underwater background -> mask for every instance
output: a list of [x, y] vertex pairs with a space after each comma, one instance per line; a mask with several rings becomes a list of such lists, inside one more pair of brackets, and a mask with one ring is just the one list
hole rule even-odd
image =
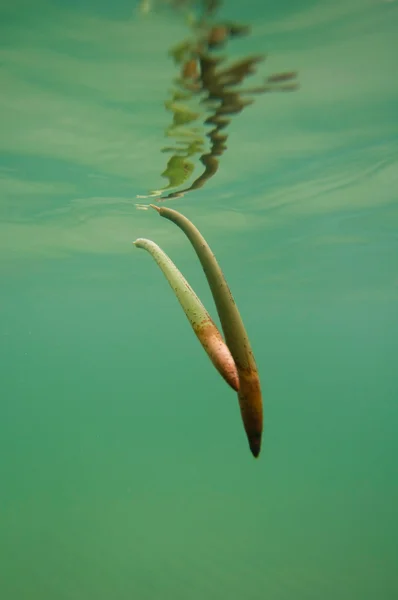
[[203, 188], [164, 204], [185, 214], [203, 233], [220, 262], [249, 333], [262, 382], [264, 409], [263, 447], [257, 461], [250, 455], [236, 400], [202, 351], [167, 283], [149, 256], [131, 246], [137, 236], [152, 239], [171, 256], [215, 318], [214, 304], [198, 260], [183, 233], [152, 211], [136, 210], [137, 197], [165, 185], [164, 132], [171, 120], [164, 105], [177, 70], [168, 49], [189, 35], [186, 15], [177, 7], [124, 1], [4, 0], [0, 10], [0, 597], [5, 600], [153, 600], [182, 599], [277, 600], [392, 600], [398, 597], [398, 131], [397, 108], [398, 2], [377, 0], [224, 1], [218, 17], [252, 25], [250, 35], [233, 41], [224, 54], [233, 60], [255, 54], [267, 53], [254, 78], [297, 69], [300, 88], [292, 93], [263, 94], [230, 121], [228, 143], [216, 174]]

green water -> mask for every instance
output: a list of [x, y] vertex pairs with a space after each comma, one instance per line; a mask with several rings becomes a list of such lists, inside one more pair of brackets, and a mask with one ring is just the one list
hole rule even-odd
[[360, 0], [268, 4], [258, 1], [225, 3], [223, 15], [254, 24], [252, 37], [235, 45], [235, 55], [268, 51], [264, 72], [298, 69], [301, 87], [297, 93], [261, 97], [231, 124], [230, 138], [217, 175], [200, 191], [169, 203], [195, 222], [214, 250], [227, 278], [249, 332], [261, 376], [264, 400], [264, 437], [261, 457], [255, 461], [249, 451], [235, 397], [209, 363], [162, 275], [148, 255], [130, 245], [138, 236], [153, 239], [171, 256], [215, 317], [212, 299], [195, 255], [181, 231], [152, 212], [135, 210], [136, 195], [161, 186], [165, 160], [160, 150], [169, 117], [162, 106], [175, 70], [166, 53], [170, 43], [184, 37], [185, 24], [166, 11], [140, 18], [133, 5], [123, 2], [40, 2], [32, 4], [20, 1], [1, 3], [0, 23], [0, 598], [6, 600], [186, 600], [266, 600], [392, 600], [398, 597], [398, 402], [398, 208], [397, 44], [398, 3]]

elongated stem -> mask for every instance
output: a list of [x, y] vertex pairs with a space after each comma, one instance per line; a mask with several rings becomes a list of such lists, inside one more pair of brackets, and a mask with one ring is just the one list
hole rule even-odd
[[217, 261], [206, 241], [198, 230], [188, 219], [178, 212], [169, 208], [150, 205], [162, 216], [173, 222], [185, 233], [196, 252], [207, 278], [217, 309], [227, 345], [235, 362], [239, 378], [239, 388], [238, 395], [242, 418], [252, 454], [256, 457], [260, 454], [263, 422], [262, 398], [259, 377], [254, 357], [244, 325], [228, 285]]
[[133, 245], [148, 251], [152, 256], [166, 277], [186, 315], [197, 337], [216, 368], [225, 380], [236, 392], [239, 388], [239, 380], [236, 367], [233, 358], [218, 329], [200, 300], [186, 280], [168, 256], [162, 251], [160, 247], [151, 240], [140, 238], [135, 241]]

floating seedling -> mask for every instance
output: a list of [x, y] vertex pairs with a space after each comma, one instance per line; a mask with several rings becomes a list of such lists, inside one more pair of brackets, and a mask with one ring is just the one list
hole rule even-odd
[[[192, 245], [199, 259], [209, 284], [221, 323], [225, 338], [225, 347], [218, 344], [224, 343], [217, 329], [199, 299], [173, 263], [156, 244], [148, 240], [138, 239], [134, 244], [149, 251], [162, 269], [179, 300], [196, 334], [218, 370], [233, 388], [237, 390], [242, 419], [252, 454], [257, 458], [260, 452], [263, 422], [262, 398], [258, 371], [245, 327], [229, 287], [218, 263], [208, 244], [199, 231], [189, 220], [180, 213], [169, 208], [150, 205], [163, 217], [173, 222], [185, 233]], [[211, 335], [214, 341], [210, 346], [204, 342], [204, 336], [200, 337], [197, 329], [200, 322], [204, 327], [204, 332], [211, 322]], [[231, 355], [238, 379], [237, 385], [232, 385], [230, 378], [232, 372], [226, 349]]]
[[225, 380], [236, 392], [239, 388], [239, 380], [236, 367], [230, 352], [223, 339], [221, 334], [202, 303], [192, 288], [175, 265], [163, 250], [151, 240], [140, 238], [133, 243], [137, 247], [147, 250], [155, 260], [167, 279], [187, 317], [197, 337], [214, 365]]

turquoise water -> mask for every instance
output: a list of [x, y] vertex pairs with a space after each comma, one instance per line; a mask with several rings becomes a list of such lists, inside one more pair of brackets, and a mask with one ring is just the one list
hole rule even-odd
[[163, 105], [176, 71], [167, 49], [188, 34], [185, 20], [169, 9], [141, 15], [134, 3], [27, 1], [3, 2], [0, 11], [0, 395], [0, 597], [5, 600], [101, 599], [284, 600], [392, 600], [398, 597], [398, 436], [398, 309], [398, 143], [396, 70], [398, 3], [369, 0], [225, 3], [219, 14], [253, 25], [252, 35], [231, 44], [232, 59], [265, 51], [269, 56], [255, 77], [297, 68], [301, 88], [296, 93], [262, 95], [230, 123], [228, 145], [218, 172], [203, 189], [166, 203], [189, 217], [200, 229], [219, 259], [247, 327], [261, 375], [264, 404], [264, 444], [258, 461], [250, 455], [236, 399], [204, 355], [166, 281], [148, 255], [130, 245], [138, 236], [153, 239], [170, 255], [215, 317], [214, 305], [197, 258], [180, 230], [151, 211], [136, 211], [136, 197], [165, 184], [164, 130], [171, 120]]

